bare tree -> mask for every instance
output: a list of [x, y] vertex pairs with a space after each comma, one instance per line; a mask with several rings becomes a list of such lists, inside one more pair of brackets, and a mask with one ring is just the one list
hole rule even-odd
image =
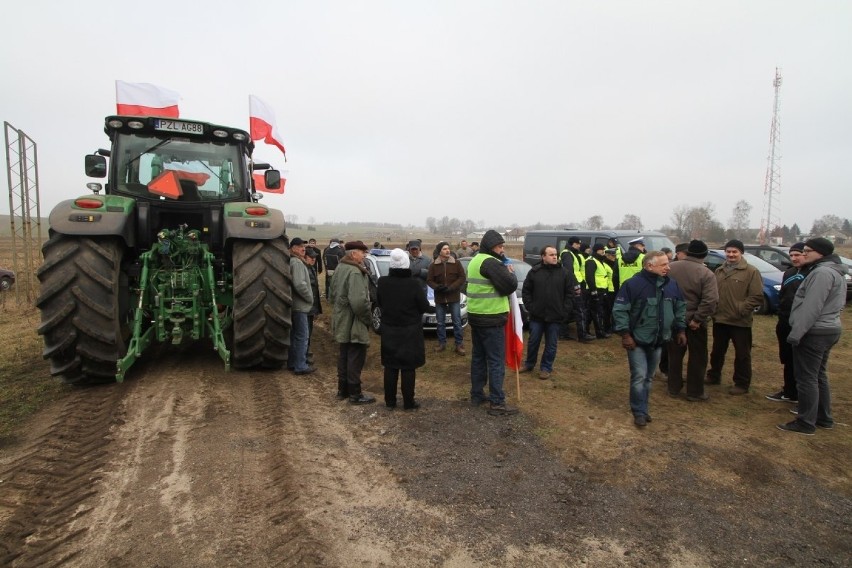
[[594, 215], [585, 220], [584, 227], [590, 230], [601, 230], [604, 224], [603, 221], [603, 217], [600, 215]]
[[643, 225], [639, 216], [634, 214], [626, 214], [622, 220], [615, 228], [618, 229], [634, 229], [640, 231], [643, 229]]
[[750, 228], [750, 216], [752, 208], [751, 204], [744, 200], [739, 200], [733, 208], [732, 217], [729, 222], [729, 229], [740, 235]]
[[427, 217], [426, 221], [426, 225], [430, 233], [434, 234], [437, 233], [437, 223], [435, 217]]
[[833, 229], [839, 229], [843, 226], [844, 219], [836, 215], [831, 214], [827, 214], [815, 220], [810, 232], [812, 236], [820, 236], [827, 233]]

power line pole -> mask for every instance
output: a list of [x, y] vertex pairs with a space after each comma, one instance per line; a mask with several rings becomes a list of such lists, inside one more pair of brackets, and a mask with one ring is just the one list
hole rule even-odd
[[12, 251], [13, 269], [16, 273], [15, 295], [19, 304], [24, 296], [27, 303], [32, 304], [36, 294], [36, 272], [38, 256], [38, 249], [42, 240], [39, 194], [37, 148], [36, 143], [25, 133], [4, 121], [7, 170], [7, 179], [9, 190], [10, 219], [12, 238]]
[[780, 104], [780, 90], [782, 79], [779, 68], [777, 67], [773, 84], [775, 91], [773, 112], [770, 133], [770, 146], [765, 180], [763, 213], [759, 235], [759, 244], [766, 244], [773, 229], [780, 225], [780, 216], [778, 212], [778, 203], [781, 186], [780, 159], [780, 147], [781, 137], [779, 108]]

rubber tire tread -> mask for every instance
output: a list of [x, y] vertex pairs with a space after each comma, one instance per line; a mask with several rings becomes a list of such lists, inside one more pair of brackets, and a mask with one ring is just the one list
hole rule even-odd
[[50, 360], [51, 374], [67, 383], [77, 385], [114, 381], [116, 376], [116, 362], [127, 353], [126, 332], [119, 309], [120, 275], [124, 246], [120, 239], [105, 237], [83, 237], [54, 234], [42, 247], [44, 262], [36, 273], [42, 288], [35, 305], [41, 310], [41, 323], [37, 331], [44, 339], [43, 357]]
[[234, 243], [232, 251], [234, 307], [233, 324], [232, 367], [239, 369], [259, 368], [280, 369], [287, 363], [290, 342], [292, 295], [289, 250], [283, 240], [259, 241], [238, 240]]

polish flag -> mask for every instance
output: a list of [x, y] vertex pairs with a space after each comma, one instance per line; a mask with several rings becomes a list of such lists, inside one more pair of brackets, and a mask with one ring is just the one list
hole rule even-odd
[[264, 173], [253, 173], [253, 178], [255, 182], [255, 187], [256, 191], [271, 193], [283, 194], [286, 181], [287, 170], [281, 171], [281, 177], [279, 189], [268, 189], [265, 184]]
[[510, 308], [505, 329], [505, 351], [506, 365], [513, 370], [519, 370], [521, 364], [523, 353], [523, 326], [519, 305], [516, 294], [512, 293], [509, 297]]
[[252, 140], [263, 140], [268, 144], [275, 145], [286, 155], [286, 151], [282, 141], [283, 139], [277, 128], [274, 113], [270, 106], [254, 95], [249, 95], [250, 113], [250, 134]]
[[156, 116], [178, 118], [179, 114], [178, 104], [180, 97], [179, 93], [159, 86], [147, 83], [132, 83], [115, 80], [116, 94], [117, 114], [133, 116]]

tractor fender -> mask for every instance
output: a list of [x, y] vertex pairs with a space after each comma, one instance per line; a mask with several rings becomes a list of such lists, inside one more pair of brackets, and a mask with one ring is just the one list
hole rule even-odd
[[135, 200], [119, 196], [101, 196], [94, 198], [90, 195], [83, 198], [98, 199], [104, 204], [100, 207], [92, 208], [82, 208], [75, 203], [81, 198], [63, 201], [54, 207], [49, 216], [49, 226], [52, 233], [79, 236], [120, 236], [128, 247], [135, 247]]
[[[280, 238], [285, 232], [285, 222], [283, 213], [279, 210], [271, 209], [252, 203], [240, 202], [242, 203], [229, 203], [225, 205], [223, 218], [224, 224], [224, 239], [226, 243], [233, 239], [264, 240], [270, 240]], [[250, 215], [246, 210], [257, 210], [261, 208], [266, 209], [265, 213], [261, 215]]]

